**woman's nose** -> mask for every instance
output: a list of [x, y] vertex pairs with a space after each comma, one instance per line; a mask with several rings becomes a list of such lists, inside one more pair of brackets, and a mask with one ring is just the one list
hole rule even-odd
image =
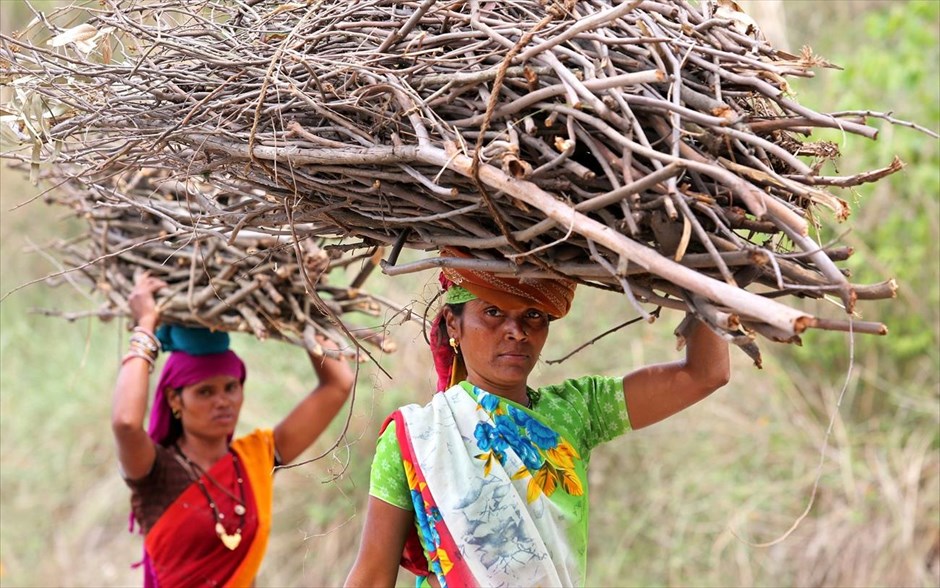
[[513, 339], [523, 340], [527, 338], [527, 334], [522, 321], [517, 319], [508, 318], [505, 325], [507, 336]]

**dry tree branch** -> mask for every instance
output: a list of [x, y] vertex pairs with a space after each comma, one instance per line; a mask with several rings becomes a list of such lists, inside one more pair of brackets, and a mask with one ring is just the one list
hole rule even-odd
[[[804, 328], [844, 329], [845, 320], [813, 316], [784, 304], [783, 297], [838, 294], [847, 313], [857, 300], [893, 297], [891, 284], [852, 285], [837, 264], [848, 255], [809, 237], [823, 207], [844, 221], [851, 209], [832, 191], [877, 181], [904, 168], [901, 162], [840, 177], [822, 176], [817, 163], [839, 157], [834, 145], [805, 139], [814, 128], [836, 128], [875, 140], [879, 129], [865, 123], [874, 119], [932, 134], [918, 125], [875, 111], [815, 112], [788, 96], [787, 76], [811, 77], [813, 68], [830, 65], [809, 54], [797, 57], [778, 52], [761, 38], [731, 29], [701, 6], [685, 2], [585, 0], [573, 2], [451, 3], [427, 0], [401, 2], [321, 0], [315, 10], [292, 10], [270, 3], [223, 0], [112, 0], [108, 10], [65, 8], [16, 37], [0, 37], [0, 77], [16, 88], [0, 123], [23, 142], [22, 151], [5, 154], [36, 171], [63, 165], [123, 215], [133, 209], [173, 235], [185, 228], [194, 244], [224, 240], [215, 253], [232, 256], [244, 237], [294, 242], [353, 238], [365, 248], [396, 246], [383, 270], [392, 276], [416, 269], [394, 265], [401, 247], [423, 250], [452, 246], [496, 251], [516, 263], [515, 274], [530, 277], [564, 275], [586, 285], [619, 291], [648, 303], [721, 317], [733, 315], [774, 339], [794, 340]], [[274, 301], [279, 270], [304, 264], [258, 260], [243, 249], [240, 258], [258, 263], [252, 274], [270, 276], [231, 304], [232, 275], [187, 289], [190, 302], [214, 305], [202, 311], [257, 332], [278, 306], [286, 316], [310, 311], [302, 289]], [[142, 170], [158, 170], [174, 181], [206, 188], [179, 194], [190, 203], [185, 211], [162, 200], [173, 189], [167, 180], [138, 198], [99, 188]], [[48, 24], [67, 16], [96, 32], [97, 46], [64, 41], [54, 48], [44, 44], [47, 37], [64, 33]], [[122, 259], [153, 267], [183, 259], [189, 280], [203, 272], [181, 240], [158, 261], [128, 250]], [[327, 312], [343, 308], [341, 301], [325, 300]], [[226, 314], [252, 300], [245, 313]], [[884, 332], [877, 324], [857, 332]]]

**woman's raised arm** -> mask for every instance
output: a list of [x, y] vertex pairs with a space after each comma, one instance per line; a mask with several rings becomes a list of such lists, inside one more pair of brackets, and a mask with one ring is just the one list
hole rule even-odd
[[[118, 459], [124, 476], [129, 479], [138, 479], [147, 475], [151, 470], [155, 457], [155, 447], [143, 427], [148, 401], [150, 372], [152, 365], [146, 358], [145, 354], [131, 352], [123, 358], [113, 395], [111, 423], [117, 447]], [[136, 326], [145, 331], [152, 337], [159, 322], [159, 318], [153, 294], [167, 284], [145, 272], [137, 276], [134, 287], [129, 297], [128, 302]]]
[[703, 399], [728, 382], [730, 378], [729, 345], [700, 321], [696, 320], [687, 339], [686, 358], [679, 361], [647, 366], [625, 375], [623, 384], [626, 406], [632, 428], [639, 429], [660, 421]]
[[[327, 427], [345, 403], [351, 393], [355, 380], [354, 375], [346, 360], [325, 357], [319, 358], [309, 355], [319, 381], [318, 386], [294, 408], [274, 430], [275, 447], [283, 464], [290, 463], [314, 442]], [[324, 338], [317, 338], [325, 348], [337, 348], [334, 343]]]

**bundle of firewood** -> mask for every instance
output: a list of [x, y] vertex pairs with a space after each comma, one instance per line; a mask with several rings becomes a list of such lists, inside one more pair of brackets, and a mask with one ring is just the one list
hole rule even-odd
[[[33, 148], [23, 157], [37, 167], [66, 162], [87, 177], [103, 177], [147, 165], [220, 187], [257, 190], [265, 200], [224, 206], [218, 222], [260, 234], [337, 235], [395, 247], [383, 270], [391, 275], [432, 266], [474, 263], [515, 276], [565, 275], [584, 284], [624, 292], [644, 315], [643, 303], [689, 310], [738, 345], [750, 345], [756, 335], [793, 343], [807, 327], [884, 334], [884, 325], [851, 320], [856, 300], [893, 297], [894, 281], [858, 286], [839, 265], [852, 251], [835, 243], [822, 246], [810, 236], [822, 208], [839, 221], [849, 217], [849, 205], [830, 191], [875, 181], [902, 168], [902, 162], [848, 176], [826, 176], [819, 170], [839, 153], [836, 144], [806, 140], [814, 128], [833, 128], [875, 139], [870, 117], [902, 122], [873, 112], [818, 113], [792, 100], [786, 77], [812, 75], [812, 68], [829, 65], [806, 51], [798, 56], [774, 50], [732, 2], [573, 0], [546, 2], [326, 0], [293, 3], [223, 0], [119, 0], [42, 18], [17, 37], [2, 37], [0, 73], [17, 92], [7, 129]], [[499, 253], [490, 261], [437, 260], [395, 267], [400, 247], [428, 250], [446, 245]], [[851, 318], [821, 318], [779, 301], [784, 297], [831, 297]]]
[[[165, 171], [146, 169], [114, 177], [103, 183], [83, 183], [70, 174], [67, 167], [57, 167], [44, 174], [44, 181], [59, 186], [46, 197], [49, 204], [70, 209], [87, 221], [87, 230], [76, 239], [58, 241], [49, 248], [60, 264], [76, 270], [63, 274], [75, 287], [90, 287], [102, 293], [106, 303], [92, 314], [105, 318], [129, 315], [128, 298], [138, 272], [146, 271], [169, 285], [157, 293], [157, 304], [164, 322], [229, 331], [247, 331], [262, 340], [272, 336], [304, 347], [315, 354], [325, 353], [317, 341], [317, 334], [335, 340], [346, 356], [357, 356], [354, 340], [368, 343], [384, 352], [393, 352], [396, 346], [384, 330], [390, 316], [409, 313], [386, 298], [365, 291], [362, 286], [382, 256], [382, 249], [357, 243], [344, 244], [311, 237], [297, 239], [288, 233], [280, 236], [243, 231], [236, 233], [220, 226], [216, 216], [226, 203], [237, 204], [245, 195], [225, 192], [192, 179], [180, 182]], [[363, 327], [347, 319], [356, 313], [380, 318], [375, 326]]]

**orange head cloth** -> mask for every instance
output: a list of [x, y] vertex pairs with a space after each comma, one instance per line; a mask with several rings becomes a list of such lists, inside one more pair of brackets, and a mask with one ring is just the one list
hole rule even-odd
[[[569, 312], [574, 295], [576, 282], [561, 278], [518, 279], [507, 277], [499, 277], [490, 272], [470, 269], [443, 268], [442, 272], [446, 278], [456, 285], [461, 286], [475, 296], [499, 306], [501, 302], [527, 304], [544, 312], [554, 319], [562, 318]], [[469, 259], [475, 259], [473, 255], [454, 248], [442, 248], [441, 257], [451, 257]]]
[[[562, 318], [569, 312], [574, 295], [576, 282], [561, 278], [519, 279], [507, 277], [500, 277], [486, 271], [470, 269], [442, 268], [442, 284], [449, 282], [463, 288], [476, 297], [496, 305], [518, 303], [529, 305], [544, 312], [554, 319]], [[451, 349], [447, 340], [439, 335], [438, 324], [441, 319], [439, 314], [432, 328], [432, 352], [438, 374], [438, 391], [443, 390], [466, 378], [466, 369], [462, 357]], [[476, 259], [472, 254], [453, 248], [444, 247], [440, 253], [442, 258]]]

